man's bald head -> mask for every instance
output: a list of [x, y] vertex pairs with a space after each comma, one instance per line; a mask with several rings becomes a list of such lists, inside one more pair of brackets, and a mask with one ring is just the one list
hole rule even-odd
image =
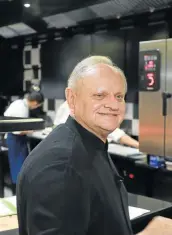
[[101, 82], [99, 81], [103, 78], [109, 79], [108, 78], [113, 76], [113, 80], [114, 79], [117, 77], [120, 79], [123, 84], [124, 89], [124, 93], [126, 93], [126, 80], [124, 80], [118, 70], [114, 67], [110, 65], [101, 63], [99, 64], [97, 64], [89, 68], [88, 70], [84, 71], [81, 78], [75, 81], [75, 86], [73, 89], [78, 92], [82, 92], [82, 89], [86, 89], [86, 87], [91, 90], [93, 87], [93, 80], [92, 78], [96, 79], [97, 84]]
[[103, 56], [90, 56], [92, 57], [88, 57], [77, 64], [71, 74], [68, 80], [68, 87], [71, 88], [76, 89], [78, 82], [79, 81], [82, 79], [87, 77], [87, 74], [91, 74], [89, 73], [94, 70], [97, 66], [98, 65], [102, 65], [100, 66], [106, 65], [114, 69], [121, 77], [124, 80], [126, 92], [127, 90], [127, 85], [126, 78], [123, 72], [118, 66], [114, 65], [112, 61], [107, 57]]

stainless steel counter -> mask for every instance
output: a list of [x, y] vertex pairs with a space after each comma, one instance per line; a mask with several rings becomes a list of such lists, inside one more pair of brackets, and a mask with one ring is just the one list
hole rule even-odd
[[[108, 151], [110, 154], [114, 154], [126, 157], [128, 156], [132, 156], [132, 155], [136, 156], [140, 155], [139, 158], [141, 158], [141, 156], [145, 157], [145, 154], [142, 153], [137, 149], [125, 146], [118, 144], [113, 144], [115, 143], [111, 144], [110, 142], [108, 149]], [[37, 131], [35, 131], [34, 133], [27, 135], [31, 138], [34, 138], [38, 140], [42, 140], [45, 139], [50, 132], [50, 128], [46, 128], [48, 129]]]

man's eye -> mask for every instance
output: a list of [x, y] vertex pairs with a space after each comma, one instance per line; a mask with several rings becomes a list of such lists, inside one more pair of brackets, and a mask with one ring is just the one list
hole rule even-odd
[[105, 96], [102, 94], [96, 94], [95, 97], [99, 99], [101, 99]]
[[118, 95], [116, 96], [117, 100], [122, 101], [124, 100], [124, 96], [122, 95]]

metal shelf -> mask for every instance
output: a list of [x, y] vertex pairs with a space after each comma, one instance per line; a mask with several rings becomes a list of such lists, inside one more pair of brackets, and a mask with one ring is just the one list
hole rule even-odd
[[12, 132], [17, 131], [35, 130], [40, 130], [45, 128], [45, 124], [44, 126], [45, 121], [43, 119], [39, 118], [23, 118], [5, 117], [0, 117], [0, 133]]

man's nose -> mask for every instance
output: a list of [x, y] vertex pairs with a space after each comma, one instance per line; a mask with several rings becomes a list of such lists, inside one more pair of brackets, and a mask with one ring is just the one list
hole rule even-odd
[[115, 96], [113, 95], [112, 94], [109, 98], [109, 102], [107, 103], [105, 107], [110, 108], [108, 109], [117, 110], [115, 111], [119, 110], [119, 103]]

